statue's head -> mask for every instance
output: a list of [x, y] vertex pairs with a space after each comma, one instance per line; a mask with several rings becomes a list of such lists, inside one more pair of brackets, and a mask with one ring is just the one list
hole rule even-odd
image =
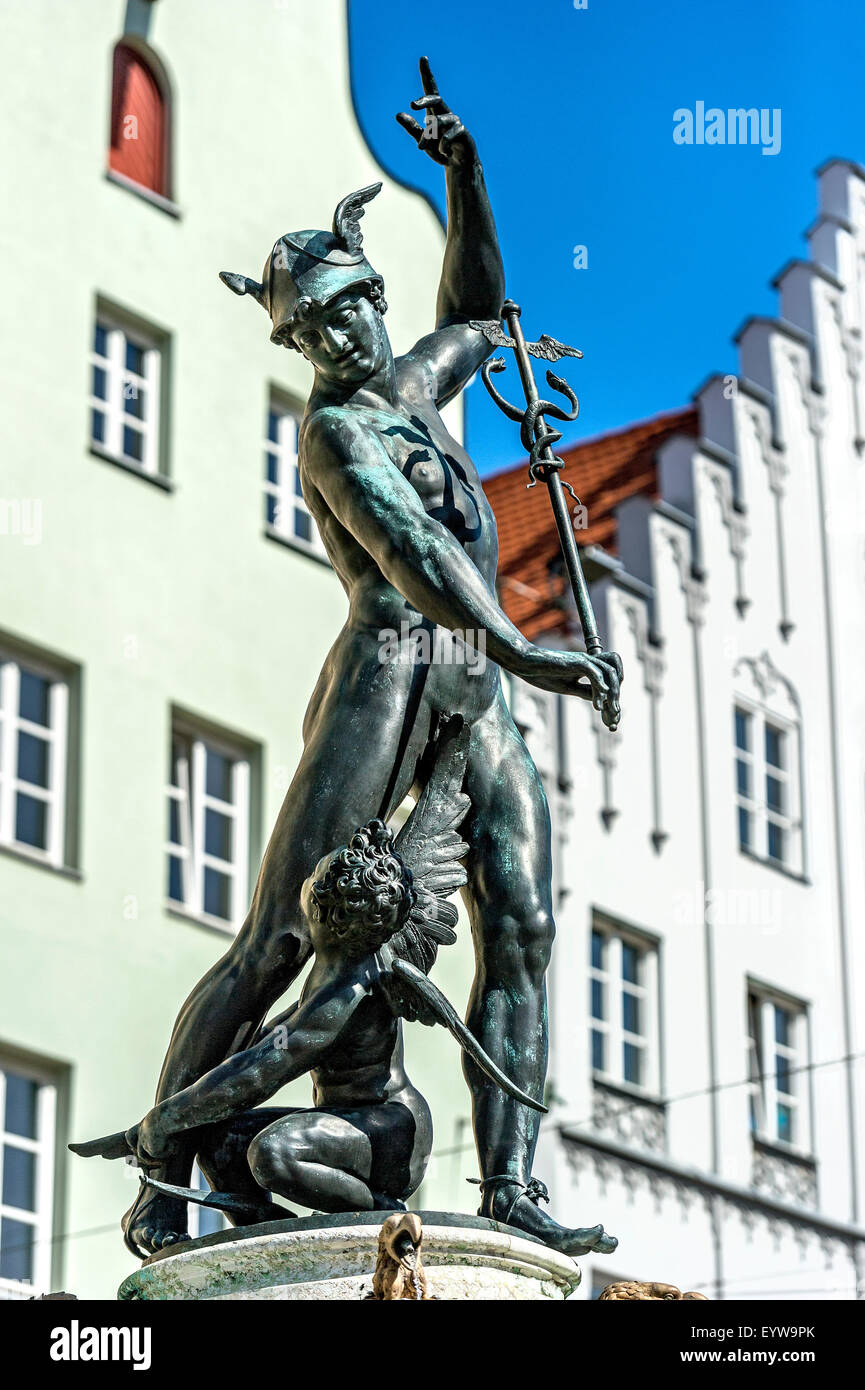
[[345, 197], [336, 208], [331, 231], [307, 230], [285, 234], [275, 244], [265, 264], [261, 282], [228, 271], [219, 276], [234, 293], [251, 295], [269, 314], [272, 322], [271, 342], [300, 351], [325, 378], [343, 383], [362, 382], [382, 365], [388, 346], [382, 318], [386, 310], [383, 281], [364, 256], [359, 225], [366, 204], [381, 190], [380, 182]]
[[374, 820], [354, 833], [349, 844], [324, 857], [303, 885], [301, 904], [317, 948], [330, 943], [338, 946], [351, 956], [362, 956], [375, 951], [403, 927], [416, 901], [411, 872], [394, 850], [392, 833], [381, 820]]

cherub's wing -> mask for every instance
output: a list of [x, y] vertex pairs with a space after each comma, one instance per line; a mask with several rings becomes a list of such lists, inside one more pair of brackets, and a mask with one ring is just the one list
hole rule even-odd
[[488, 1077], [510, 1096], [535, 1110], [546, 1113], [547, 1107], [524, 1092], [506, 1076], [487, 1054], [445, 997], [425, 974], [403, 959], [395, 958], [389, 968], [396, 981], [400, 1012], [429, 1023], [439, 1022], [446, 1027], [462, 1048]]
[[527, 351], [531, 356], [554, 362], [565, 356], [582, 358], [583, 354], [580, 350], [564, 344], [547, 334], [543, 334], [538, 341], [525, 344]]
[[434, 962], [438, 945], [452, 944], [456, 939], [457, 908], [446, 899], [467, 881], [461, 861], [469, 847], [457, 832], [470, 806], [469, 798], [461, 789], [465, 771], [470, 731], [461, 715], [452, 715], [441, 727], [435, 761], [428, 781], [394, 844], [394, 849], [411, 873], [416, 900], [405, 926], [390, 943], [396, 953], [407, 958], [422, 969], [428, 970]]
[[482, 333], [490, 344], [496, 347], [508, 347], [513, 348], [515, 345], [514, 340], [505, 333], [499, 321], [469, 320], [469, 327]]

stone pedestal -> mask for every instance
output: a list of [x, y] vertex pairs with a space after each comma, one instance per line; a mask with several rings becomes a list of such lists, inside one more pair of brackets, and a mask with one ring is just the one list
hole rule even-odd
[[[151, 1257], [121, 1285], [118, 1297], [124, 1300], [362, 1300], [371, 1290], [380, 1225], [389, 1213], [354, 1213], [275, 1222], [222, 1232], [185, 1243]], [[580, 1283], [580, 1271], [575, 1261], [512, 1229], [484, 1218], [421, 1211], [423, 1226], [422, 1261], [427, 1274], [429, 1292], [441, 1300], [564, 1300]]]

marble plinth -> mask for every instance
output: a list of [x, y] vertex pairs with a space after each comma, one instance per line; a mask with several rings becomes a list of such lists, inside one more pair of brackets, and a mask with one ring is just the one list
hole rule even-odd
[[[118, 1297], [124, 1300], [362, 1300], [371, 1290], [380, 1225], [389, 1213], [354, 1213], [274, 1222], [222, 1232], [175, 1246], [150, 1258], [120, 1286]], [[430, 1293], [442, 1300], [564, 1300], [579, 1285], [580, 1272], [576, 1262], [511, 1228], [480, 1217], [421, 1211], [423, 1226], [422, 1256]]]

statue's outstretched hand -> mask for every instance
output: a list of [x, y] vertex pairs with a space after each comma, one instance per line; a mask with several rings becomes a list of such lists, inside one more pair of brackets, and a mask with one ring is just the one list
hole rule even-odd
[[145, 1169], [154, 1167], [161, 1163], [173, 1150], [172, 1134], [163, 1123], [159, 1115], [159, 1107], [157, 1105], [137, 1124], [127, 1131], [126, 1136], [131, 1150], [135, 1152], [139, 1166]]
[[417, 143], [418, 147], [441, 165], [459, 164], [475, 157], [474, 141], [456, 114], [452, 112], [439, 92], [427, 58], [421, 57], [419, 64], [424, 96], [411, 102], [412, 110], [425, 110], [425, 121], [422, 126], [409, 112], [399, 112], [395, 118]]

